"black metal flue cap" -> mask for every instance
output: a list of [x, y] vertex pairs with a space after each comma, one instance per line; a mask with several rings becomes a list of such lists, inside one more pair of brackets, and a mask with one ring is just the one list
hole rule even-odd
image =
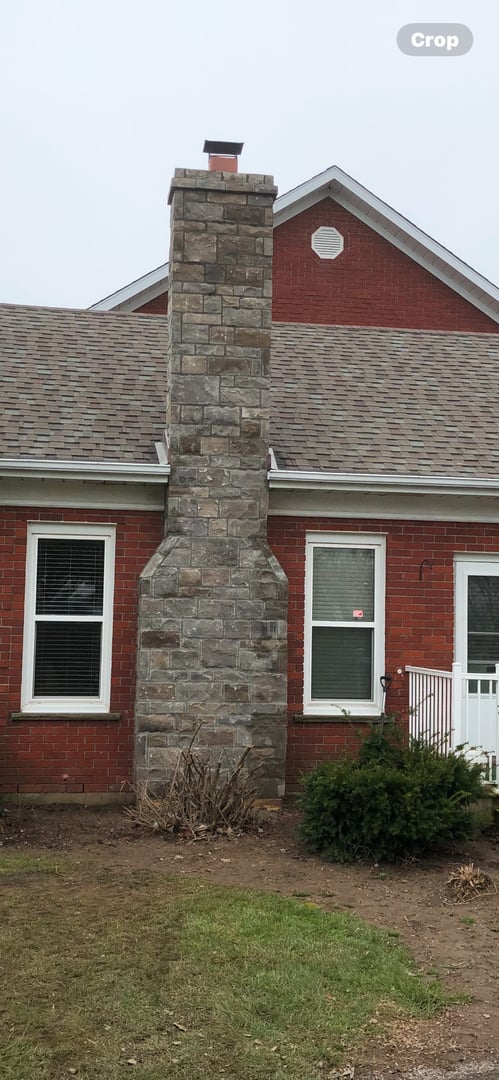
[[221, 141], [205, 140], [203, 152], [210, 155], [231, 156], [237, 157], [241, 154], [244, 144], [244, 143], [227, 142]]

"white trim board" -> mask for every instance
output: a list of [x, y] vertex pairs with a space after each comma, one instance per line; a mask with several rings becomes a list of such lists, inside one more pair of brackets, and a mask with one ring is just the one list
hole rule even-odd
[[2, 479], [0, 475], [0, 505], [11, 506], [28, 506], [75, 509], [122, 510], [148, 510], [165, 512], [167, 488], [165, 483], [147, 484], [116, 482], [104, 482], [97, 480], [68, 480], [59, 478], [13, 477]]
[[[274, 205], [274, 224], [275, 228], [327, 197], [332, 198], [351, 213], [494, 321], [499, 324], [499, 288], [380, 199], [337, 166], [332, 166], [278, 198]], [[93, 305], [89, 310], [115, 310], [132, 311], [142, 304], [165, 291], [168, 286], [168, 264], [166, 263]]]
[[457, 495], [453, 493], [443, 496], [435, 493], [417, 494], [378, 493], [374, 491], [358, 492], [271, 490], [270, 495], [269, 515], [274, 517], [285, 516], [293, 517], [342, 518], [401, 520], [499, 523], [499, 499], [496, 493], [477, 495]]
[[499, 495], [499, 477], [479, 477], [428, 475], [350, 473], [292, 469], [270, 469], [267, 474], [270, 489], [282, 489], [300, 491], [374, 492], [379, 493], [439, 494], [474, 495], [483, 493]]
[[45, 459], [11, 458], [0, 458], [0, 478], [12, 478], [35, 477], [40, 479], [57, 477], [62, 480], [75, 480], [124, 481], [141, 484], [150, 484], [166, 483], [170, 473], [170, 465], [162, 463], [147, 463], [95, 461], [70, 461]]

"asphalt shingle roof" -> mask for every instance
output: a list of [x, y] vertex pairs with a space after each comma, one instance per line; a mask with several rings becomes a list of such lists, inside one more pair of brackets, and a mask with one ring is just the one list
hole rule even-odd
[[358, 328], [292, 324], [274, 324], [272, 357], [273, 445], [279, 467], [309, 470], [417, 475], [499, 477], [499, 334], [463, 333], [375, 328]]
[[166, 353], [166, 319], [133, 315], [0, 305], [0, 456], [66, 460], [158, 462], [153, 442], [160, 438], [164, 426]]
[[[499, 334], [475, 334], [277, 323], [273, 326], [271, 418], [272, 443], [279, 467], [337, 472], [499, 477]], [[157, 462], [154, 441], [161, 438], [165, 412], [167, 325], [165, 317], [0, 305], [0, 457], [71, 460]]]

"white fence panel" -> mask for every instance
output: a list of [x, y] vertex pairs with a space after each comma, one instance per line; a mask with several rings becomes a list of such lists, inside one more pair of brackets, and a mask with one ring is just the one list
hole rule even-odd
[[497, 785], [499, 781], [497, 762], [499, 754], [499, 663], [494, 674], [472, 673], [463, 672], [461, 664], [454, 663], [451, 672], [407, 665], [409, 684], [410, 732], [414, 738], [435, 745], [443, 754], [464, 744], [467, 756], [483, 764], [485, 780]]
[[431, 669], [407, 666], [406, 670], [409, 674], [410, 733], [416, 739], [433, 744], [445, 754], [452, 747], [452, 729], [453, 673]]

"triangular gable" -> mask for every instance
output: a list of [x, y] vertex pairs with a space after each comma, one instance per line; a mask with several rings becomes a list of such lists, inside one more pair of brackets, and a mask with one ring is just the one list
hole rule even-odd
[[[276, 199], [274, 207], [275, 227], [283, 224], [328, 197], [348, 211], [415, 262], [496, 323], [499, 323], [499, 289], [493, 284], [369, 191], [337, 166], [333, 166]], [[168, 285], [168, 264], [166, 263], [93, 305], [91, 310], [113, 310], [132, 311], [142, 307], [167, 291]]]

